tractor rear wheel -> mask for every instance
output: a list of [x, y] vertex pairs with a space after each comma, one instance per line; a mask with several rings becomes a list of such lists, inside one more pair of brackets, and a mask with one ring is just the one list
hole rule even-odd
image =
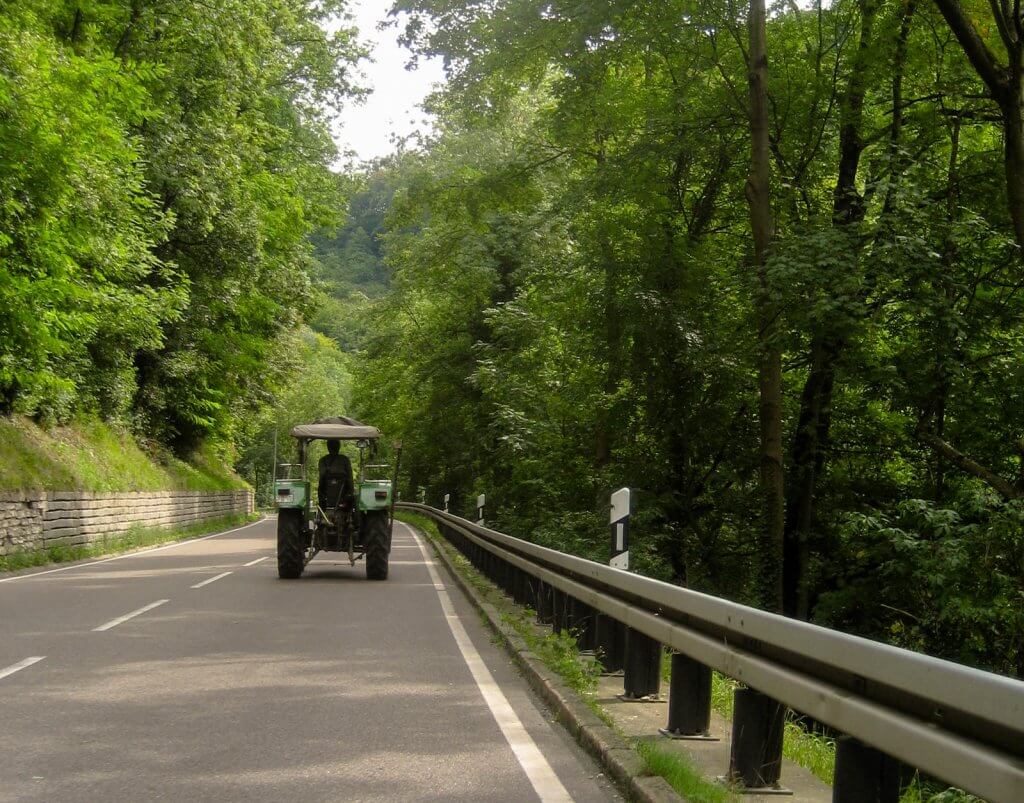
[[364, 514], [364, 532], [366, 576], [370, 580], [386, 580], [388, 575], [389, 545], [389, 535], [388, 516], [385, 511]]
[[277, 537], [277, 547], [278, 569], [279, 578], [286, 579], [296, 579], [300, 577], [304, 568], [304, 551], [303, 547], [306, 524], [304, 510], [283, 509], [278, 512]]

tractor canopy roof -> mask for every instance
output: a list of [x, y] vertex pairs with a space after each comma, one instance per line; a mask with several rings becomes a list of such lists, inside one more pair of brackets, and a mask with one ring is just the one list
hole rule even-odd
[[306, 440], [327, 439], [349, 440], [376, 439], [380, 437], [380, 433], [377, 428], [347, 417], [332, 417], [318, 420], [312, 423], [295, 426], [290, 432], [293, 437]]

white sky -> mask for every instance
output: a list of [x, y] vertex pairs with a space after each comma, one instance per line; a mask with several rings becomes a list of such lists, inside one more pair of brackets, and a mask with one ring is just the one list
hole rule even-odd
[[343, 155], [347, 150], [355, 153], [354, 161], [369, 160], [389, 154], [394, 150], [393, 138], [406, 136], [417, 130], [430, 130], [429, 116], [418, 107], [435, 83], [445, 80], [440, 59], [420, 60], [415, 71], [406, 70], [410, 52], [398, 44], [399, 28], [394, 26], [378, 32], [377, 24], [386, 18], [392, 0], [350, 0], [350, 10], [360, 33], [360, 40], [371, 42], [373, 62], [362, 62], [362, 70], [365, 77], [360, 83], [373, 91], [364, 103], [346, 107], [333, 125], [334, 138], [342, 154], [342, 163], [351, 161]]

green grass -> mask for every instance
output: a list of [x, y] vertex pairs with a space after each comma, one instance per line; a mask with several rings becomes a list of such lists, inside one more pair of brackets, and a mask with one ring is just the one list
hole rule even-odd
[[662, 777], [689, 803], [726, 803], [737, 799], [725, 786], [706, 781], [685, 756], [678, 752], [668, 750], [654, 742], [648, 741], [640, 741], [634, 746], [643, 761], [648, 774]]
[[133, 550], [181, 540], [237, 526], [252, 519], [248, 516], [240, 514], [215, 519], [180, 528], [153, 528], [135, 527], [120, 535], [105, 537], [89, 545], [73, 546], [55, 546], [43, 551], [18, 551], [6, 556], [0, 556], [0, 572], [7, 572], [59, 563], [100, 557], [127, 552]]
[[78, 490], [106, 492], [179, 490], [215, 491], [245, 488], [245, 483], [233, 473], [222, 458], [208, 445], [191, 456], [187, 462], [164, 453], [148, 453], [129, 434], [97, 420], [83, 420], [67, 426], [44, 428], [23, 417], [0, 417], [0, 490]]

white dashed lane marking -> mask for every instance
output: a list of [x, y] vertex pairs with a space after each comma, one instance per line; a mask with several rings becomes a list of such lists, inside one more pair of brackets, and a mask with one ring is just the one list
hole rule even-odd
[[32, 656], [0, 670], [0, 679], [5, 678], [44, 660], [45, 656]]
[[108, 622], [100, 626], [93, 629], [93, 632], [101, 632], [109, 630], [125, 622], [151, 610], [168, 602], [168, 599], [162, 599], [145, 606]]
[[201, 588], [227, 576], [231, 575], [234, 572], [228, 571], [214, 576], [192, 586], [190, 588], [195, 589]]

